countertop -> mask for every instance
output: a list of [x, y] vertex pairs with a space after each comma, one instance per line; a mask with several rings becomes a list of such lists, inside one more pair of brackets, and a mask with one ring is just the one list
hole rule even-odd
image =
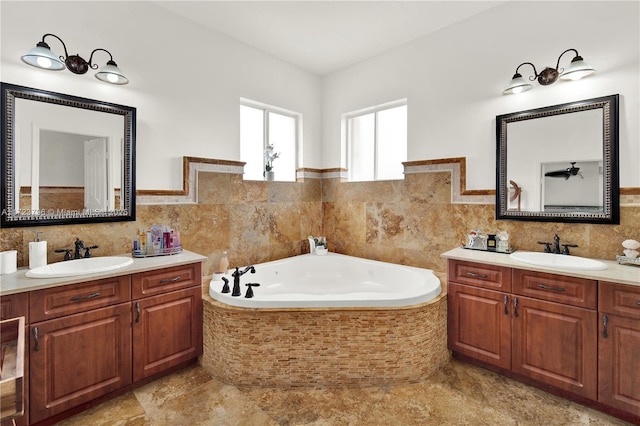
[[[87, 274], [69, 277], [49, 278], [29, 278], [25, 276], [29, 268], [19, 268], [14, 274], [0, 275], [0, 295], [7, 295], [55, 287], [59, 286], [115, 276], [127, 275], [146, 271], [204, 261], [208, 258], [199, 254], [183, 250], [181, 253], [168, 256], [161, 256], [141, 258], [134, 258], [133, 264], [114, 270], [98, 273]], [[117, 256], [131, 257], [131, 254], [123, 254]]]
[[632, 285], [640, 287], [640, 267], [629, 265], [621, 265], [614, 261], [597, 259], [607, 265], [607, 270], [595, 271], [565, 270], [563, 269], [545, 267], [529, 264], [514, 260], [506, 253], [471, 250], [458, 247], [442, 254], [443, 258], [483, 263], [513, 268], [530, 270], [591, 279]]

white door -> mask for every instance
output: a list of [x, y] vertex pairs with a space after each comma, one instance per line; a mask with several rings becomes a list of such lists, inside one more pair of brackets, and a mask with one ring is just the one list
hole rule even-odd
[[109, 171], [108, 164], [108, 146], [106, 138], [97, 138], [85, 141], [84, 146], [84, 189], [85, 209], [107, 211], [109, 206], [108, 175]]

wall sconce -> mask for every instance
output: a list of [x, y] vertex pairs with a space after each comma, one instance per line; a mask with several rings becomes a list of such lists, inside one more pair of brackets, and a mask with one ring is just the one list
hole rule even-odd
[[[553, 84], [559, 78], [565, 80], [577, 80], [592, 74], [596, 71], [585, 62], [575, 49], [567, 49], [559, 57], [555, 68], [546, 67], [539, 74], [534, 65], [529, 62], [524, 62], [517, 67], [512, 79], [508, 86], [503, 92], [503, 94], [516, 94], [531, 89], [532, 85], [523, 79], [521, 74], [518, 72], [520, 67], [526, 64], [531, 65], [534, 71], [534, 75], [529, 77], [530, 81], [538, 80], [538, 83], [544, 86]], [[576, 56], [572, 59], [570, 66], [567, 70], [561, 69], [559, 67], [560, 60], [563, 55], [570, 51], [574, 51]]]
[[[93, 50], [88, 61], [77, 55], [69, 56], [65, 44], [59, 37], [54, 34], [44, 34], [42, 41], [37, 43], [37, 46], [21, 57], [22, 61], [28, 64], [39, 68], [58, 71], [66, 68], [73, 73], [78, 74], [85, 74], [89, 68], [96, 70], [99, 66], [92, 62], [94, 53], [98, 51], [103, 51], [110, 55], [110, 60], [94, 75], [100, 80], [108, 83], [122, 85], [127, 84], [129, 80], [127, 79], [114, 61], [110, 52], [104, 49], [100, 48]], [[51, 50], [49, 46], [44, 40], [49, 36], [55, 37], [62, 43], [64, 50], [64, 56], [57, 57]]]

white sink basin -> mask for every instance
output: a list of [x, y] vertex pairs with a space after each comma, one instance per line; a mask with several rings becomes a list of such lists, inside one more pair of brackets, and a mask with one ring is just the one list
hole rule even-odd
[[83, 275], [109, 271], [124, 267], [133, 263], [132, 257], [114, 256], [86, 258], [59, 262], [35, 268], [28, 271], [25, 276], [32, 278], [46, 278], [65, 277]]
[[588, 271], [603, 270], [607, 269], [607, 265], [597, 260], [575, 256], [538, 252], [517, 251], [510, 254], [510, 259], [529, 264], [552, 268], [574, 270], [581, 270]]

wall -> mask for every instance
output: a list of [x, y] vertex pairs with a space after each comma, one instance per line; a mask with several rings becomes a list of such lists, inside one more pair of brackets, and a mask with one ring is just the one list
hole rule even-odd
[[[606, 1], [584, 2], [517, 2], [506, 3], [454, 25], [326, 77], [323, 83], [323, 167], [346, 167], [341, 161], [341, 114], [351, 111], [403, 98], [408, 101], [408, 161], [466, 156], [467, 160], [467, 188], [472, 189], [493, 189], [495, 185], [495, 119], [497, 115], [617, 93], [621, 94], [620, 139], [620, 183], [622, 187], [640, 187], [640, 122], [640, 68], [639, 64], [640, 44], [639, 3]], [[555, 66], [558, 56], [567, 48], [575, 48], [598, 72], [592, 76], [575, 82], [558, 82], [546, 88], [534, 82], [532, 90], [519, 95], [505, 96], [501, 94], [513, 75], [517, 66], [526, 60], [534, 63], [540, 72], [544, 66]], [[570, 51], [562, 59], [561, 66], [568, 66], [573, 56]], [[532, 68], [525, 66], [520, 71], [525, 78], [532, 74]]]
[[[306, 167], [318, 167], [321, 156], [320, 123], [321, 82], [320, 78], [218, 33], [204, 28], [147, 1], [112, 2], [108, 1], [57, 1], [27, 2], [3, 0], [0, 4], [1, 16], [1, 81], [137, 107], [137, 188], [143, 190], [182, 189], [182, 159], [184, 155], [240, 161], [239, 136], [239, 100], [243, 97], [302, 113], [305, 119], [303, 134], [303, 159]], [[38, 43], [45, 33], [54, 33], [65, 41], [70, 54], [78, 53], [87, 60], [93, 48], [103, 47], [111, 52], [115, 61], [129, 79], [129, 85], [115, 86], [99, 82], [91, 71], [79, 77], [67, 71], [47, 72], [24, 64], [19, 58]], [[54, 52], [62, 53], [62, 44], [49, 36], [46, 40]], [[102, 66], [108, 58], [104, 52], [97, 52], [96, 59]]]

